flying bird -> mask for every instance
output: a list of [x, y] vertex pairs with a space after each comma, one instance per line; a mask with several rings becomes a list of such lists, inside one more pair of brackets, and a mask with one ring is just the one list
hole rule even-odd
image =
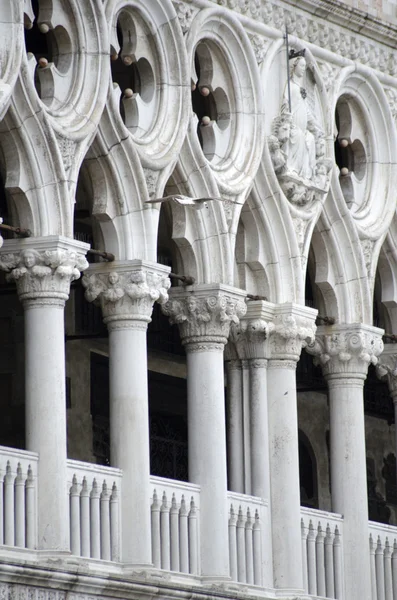
[[196, 209], [200, 209], [204, 206], [206, 202], [213, 201], [222, 201], [222, 198], [218, 197], [209, 197], [193, 198], [179, 194], [175, 194], [161, 198], [153, 199], [146, 202], [149, 203], [158, 203], [169, 202], [171, 201], [184, 206], [190, 206]]

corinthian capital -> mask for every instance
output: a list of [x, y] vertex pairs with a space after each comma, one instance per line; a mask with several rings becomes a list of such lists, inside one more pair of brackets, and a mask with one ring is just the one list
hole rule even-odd
[[70, 288], [70, 283], [80, 277], [80, 272], [88, 268], [88, 263], [85, 258], [85, 254], [89, 246], [81, 242], [57, 236], [50, 236], [41, 238], [30, 238], [22, 240], [8, 240], [0, 253], [0, 268], [8, 272], [6, 277], [8, 281], [15, 281], [19, 298], [25, 305], [29, 303], [42, 304], [62, 304], [68, 299]]
[[131, 326], [131, 322], [141, 322], [144, 329], [150, 321], [154, 302], [164, 304], [168, 299], [168, 291], [170, 286], [169, 273], [169, 267], [154, 263], [145, 262], [140, 260], [106, 263], [99, 263], [90, 266], [89, 272], [83, 277], [82, 283], [86, 289], [85, 296], [88, 301], [98, 303], [101, 307], [105, 323], [114, 327]]
[[388, 383], [389, 390], [394, 402], [397, 402], [397, 345], [393, 343], [394, 344], [385, 344], [383, 351], [378, 358], [378, 362], [376, 369], [378, 378]]
[[203, 344], [213, 344], [222, 346], [226, 344], [230, 329], [231, 323], [237, 324], [246, 311], [245, 292], [228, 286], [220, 285], [203, 284], [198, 286], [190, 287], [188, 291], [182, 288], [173, 288], [170, 292], [170, 300], [162, 307], [163, 313], [170, 317], [171, 324], [178, 324], [183, 344], [190, 346], [200, 344], [205, 349]]
[[232, 323], [230, 333], [230, 337], [229, 341], [234, 344], [237, 354], [240, 359], [255, 359], [266, 358], [268, 353], [267, 346], [267, 341], [270, 334], [274, 328], [273, 320], [274, 316], [274, 304], [266, 301], [247, 301], [247, 311], [238, 324]]
[[317, 311], [307, 307], [289, 303], [274, 306], [274, 316], [273, 325], [270, 331], [269, 340], [269, 358], [276, 360], [285, 360], [292, 361], [296, 363], [299, 359], [303, 347], [306, 347], [314, 342], [316, 329], [315, 322]]
[[365, 378], [370, 363], [376, 365], [383, 348], [382, 336], [383, 331], [377, 328], [360, 324], [353, 324], [349, 325], [337, 325], [330, 327], [319, 327], [315, 342], [306, 347], [306, 351], [316, 357], [316, 362], [322, 366], [324, 376], [350, 375]]

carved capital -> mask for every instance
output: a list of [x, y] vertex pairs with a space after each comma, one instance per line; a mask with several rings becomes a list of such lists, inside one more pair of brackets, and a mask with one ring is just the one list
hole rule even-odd
[[83, 278], [82, 283], [86, 289], [85, 296], [88, 301], [98, 303], [101, 307], [104, 321], [111, 329], [130, 328], [145, 328], [150, 321], [154, 302], [164, 304], [168, 299], [168, 291], [170, 287], [169, 267], [139, 260], [132, 261], [119, 261], [111, 263], [99, 263], [90, 266], [89, 272]]
[[170, 293], [170, 299], [161, 309], [170, 319], [171, 324], [178, 324], [182, 341], [189, 351], [203, 351], [207, 349], [223, 348], [227, 341], [231, 324], [238, 324], [240, 318], [246, 313], [245, 295], [243, 291], [223, 285], [204, 284], [199, 286], [192, 286], [187, 290], [180, 288], [173, 288]]
[[315, 341], [306, 347], [307, 352], [316, 357], [316, 363], [322, 366], [324, 376], [329, 379], [337, 379], [344, 376], [365, 379], [370, 362], [376, 365], [383, 348], [382, 336], [383, 332], [381, 329], [360, 324], [352, 324], [350, 325], [337, 325], [330, 327], [319, 327]]
[[275, 361], [291, 361], [295, 364], [299, 359], [302, 348], [314, 342], [316, 329], [315, 322], [317, 311], [307, 307], [288, 303], [275, 306], [273, 325], [269, 333], [269, 358]]
[[55, 304], [63, 305], [69, 296], [71, 282], [79, 278], [81, 272], [89, 266], [84, 255], [90, 246], [84, 243], [57, 236], [50, 236], [43, 238], [29, 238], [22, 240], [8, 240], [0, 253], [0, 268], [8, 273], [6, 277], [8, 281], [15, 281], [19, 298], [25, 306], [35, 306]]
[[376, 369], [378, 378], [388, 383], [389, 390], [394, 402], [397, 403], [397, 344], [386, 344], [382, 353], [378, 358], [378, 364], [376, 365]]
[[247, 310], [246, 315], [242, 318], [238, 324], [232, 323], [230, 333], [230, 340], [235, 346], [237, 354], [240, 359], [259, 359], [267, 357], [267, 340], [270, 333], [274, 328], [273, 320], [274, 314], [274, 304], [264, 301], [249, 301], [247, 304]]

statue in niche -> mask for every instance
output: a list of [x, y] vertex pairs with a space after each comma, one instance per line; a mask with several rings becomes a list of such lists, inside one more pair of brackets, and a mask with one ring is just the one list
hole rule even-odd
[[307, 65], [303, 50], [299, 52], [292, 50], [290, 54], [290, 74], [284, 91], [279, 115], [273, 120], [272, 133], [268, 140], [270, 153], [275, 171], [285, 194], [290, 201], [299, 206], [305, 206], [313, 201], [322, 199], [328, 190], [332, 162], [325, 157], [325, 141], [324, 134], [313, 111], [314, 103], [314, 90], [312, 90], [312, 99], [305, 86]]

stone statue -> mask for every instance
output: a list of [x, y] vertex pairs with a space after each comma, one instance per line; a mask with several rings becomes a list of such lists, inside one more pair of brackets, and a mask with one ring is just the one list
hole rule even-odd
[[328, 191], [332, 162], [325, 157], [326, 151], [324, 134], [312, 109], [314, 105], [314, 97], [310, 96], [305, 86], [306, 75], [308, 67], [303, 51], [298, 53], [292, 51], [293, 57], [290, 62], [289, 100], [288, 81], [285, 87], [281, 102], [280, 113], [273, 121], [272, 132], [268, 139], [269, 150], [274, 169], [284, 193], [291, 203], [300, 206], [306, 206], [314, 201], [323, 199]]

